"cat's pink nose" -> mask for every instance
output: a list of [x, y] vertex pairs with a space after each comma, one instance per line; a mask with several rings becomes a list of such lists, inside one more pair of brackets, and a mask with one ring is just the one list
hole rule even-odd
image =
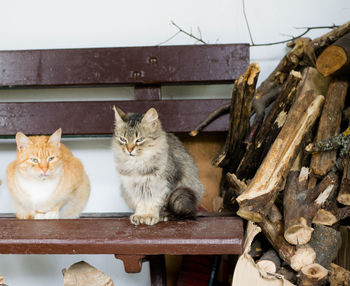
[[134, 146], [128, 146], [126, 147], [129, 153], [130, 153], [134, 150]]

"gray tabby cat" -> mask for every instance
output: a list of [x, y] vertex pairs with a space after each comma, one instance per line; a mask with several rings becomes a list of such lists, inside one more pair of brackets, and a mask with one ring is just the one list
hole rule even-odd
[[115, 129], [112, 146], [118, 171], [120, 175], [122, 195], [134, 213], [130, 218], [131, 223], [136, 225], [141, 224], [153, 225], [160, 221], [171, 219], [181, 219], [194, 217], [203, 193], [203, 187], [199, 180], [197, 168], [193, 160], [179, 139], [174, 135], [163, 130], [156, 110], [152, 107], [144, 114], [125, 113], [118, 108], [114, 107], [115, 115]]

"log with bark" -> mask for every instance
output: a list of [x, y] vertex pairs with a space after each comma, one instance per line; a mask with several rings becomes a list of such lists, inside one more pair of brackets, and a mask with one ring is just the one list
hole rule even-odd
[[350, 21], [346, 23], [335, 29], [334, 29], [327, 33], [313, 40], [312, 41], [312, 45], [315, 51], [316, 55], [320, 54], [325, 48], [332, 44], [345, 35], [350, 32]]
[[313, 223], [320, 224], [328, 226], [331, 226], [340, 221], [350, 216], [350, 206], [340, 207], [338, 205], [336, 200], [337, 196], [337, 192], [333, 192], [333, 193], [329, 195], [322, 205], [322, 208], [318, 210], [314, 218], [313, 219]]
[[313, 126], [320, 113], [324, 99], [323, 95], [317, 95], [312, 91], [308, 91], [297, 99], [293, 105], [288, 115], [285, 123], [283, 127], [268, 153], [245, 192], [236, 199], [240, 207], [237, 214], [246, 219], [260, 222], [262, 218], [270, 209], [278, 193], [282, 188], [286, 177], [300, 149], [303, 139]]
[[310, 241], [313, 230], [311, 225], [314, 217], [317, 212], [330, 195], [334, 194], [338, 186], [338, 175], [334, 172], [329, 173], [314, 189], [310, 190], [308, 188], [308, 181], [309, 169], [304, 167], [303, 167], [300, 172], [296, 171], [291, 171], [288, 176], [284, 193], [284, 200], [283, 202], [285, 230], [284, 235], [285, 239], [290, 243], [294, 245], [300, 245], [305, 244]]
[[[347, 81], [337, 80], [333, 80], [329, 85], [328, 91], [326, 95], [325, 101], [320, 120], [318, 127], [317, 134], [315, 138], [316, 141], [320, 141], [332, 137], [340, 132], [340, 128], [342, 112], [344, 108], [345, 99], [348, 85]], [[313, 175], [317, 177], [321, 177], [328, 173], [334, 166], [336, 162], [336, 151], [330, 151], [326, 152], [318, 153], [312, 155], [310, 166], [311, 171]]]
[[256, 115], [254, 121], [252, 125], [253, 134], [250, 134], [249, 138], [254, 138], [259, 129], [258, 127], [261, 123], [265, 115], [265, 110], [272, 101], [276, 98], [280, 91], [282, 86], [288, 77], [291, 71], [296, 69], [299, 65], [300, 61], [303, 59], [305, 50], [308, 50], [311, 45], [311, 40], [307, 38], [298, 38], [295, 42], [288, 53], [284, 56], [277, 66], [267, 79], [263, 81], [256, 91], [253, 102], [253, 109]]
[[350, 148], [348, 147], [344, 153], [342, 160], [343, 170], [343, 176], [341, 181], [340, 190], [338, 194], [337, 201], [342, 204], [348, 206], [350, 206]]
[[341, 233], [335, 229], [331, 227], [316, 224], [314, 227], [314, 231], [311, 239], [307, 246], [311, 247], [316, 252], [316, 258], [315, 262], [319, 264], [328, 269], [329, 269], [331, 264], [337, 256], [337, 255], [342, 243]]
[[317, 59], [316, 66], [319, 72], [324, 76], [335, 75], [340, 76], [349, 75], [350, 71], [350, 33], [348, 33], [336, 41], [331, 45], [324, 49]]
[[276, 273], [279, 269], [281, 265], [281, 261], [277, 253], [274, 249], [269, 249], [269, 250], [265, 252], [262, 256], [257, 262], [256, 264], [267, 273]]
[[320, 286], [327, 285], [328, 279], [328, 270], [326, 269], [322, 266], [316, 263], [315, 263], [303, 267], [301, 270], [299, 275], [298, 286]]
[[331, 269], [330, 282], [330, 286], [349, 286], [350, 284], [350, 271], [347, 270], [333, 263], [331, 263]]
[[248, 144], [246, 152], [238, 167], [236, 174], [240, 179], [249, 179], [253, 177], [255, 173], [284, 124], [291, 105], [294, 103], [298, 87], [301, 80], [301, 74], [298, 72], [292, 71], [283, 86], [282, 90], [278, 96], [257, 135], [253, 144]]
[[260, 69], [256, 63], [252, 63], [246, 72], [237, 79], [234, 84], [231, 103], [231, 108], [229, 122], [229, 129], [226, 141], [224, 147], [214, 159], [213, 161], [213, 165], [223, 167], [229, 171], [236, 168], [239, 163], [240, 159], [245, 151], [245, 147], [243, 144], [244, 139], [249, 131], [251, 110], [252, 100], [254, 95]]
[[[282, 216], [277, 206], [273, 204], [267, 216], [264, 216], [259, 224], [264, 234], [268, 240], [275, 250], [279, 255], [281, 259], [290, 265], [292, 260], [295, 255], [296, 250], [295, 246], [288, 243], [283, 236], [284, 228]], [[227, 173], [226, 176], [229, 183], [237, 195], [244, 193], [247, 188], [247, 185], [236, 177], [235, 174]], [[308, 263], [312, 263], [315, 259], [309, 260], [304, 265], [304, 261], [300, 263], [301, 267]]]

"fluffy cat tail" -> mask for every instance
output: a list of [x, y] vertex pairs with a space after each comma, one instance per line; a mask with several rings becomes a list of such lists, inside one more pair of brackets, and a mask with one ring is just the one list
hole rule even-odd
[[188, 188], [181, 187], [176, 189], [169, 195], [166, 210], [168, 219], [186, 219], [195, 218], [197, 210], [198, 200], [196, 195], [194, 191]]

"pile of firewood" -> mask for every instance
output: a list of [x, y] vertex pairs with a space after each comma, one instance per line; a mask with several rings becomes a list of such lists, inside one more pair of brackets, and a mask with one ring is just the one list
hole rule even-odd
[[[258, 64], [252, 63], [246, 72], [235, 81], [230, 109], [229, 130], [225, 145], [220, 153], [213, 159], [213, 164], [222, 168], [225, 175], [222, 184], [223, 208], [235, 211], [242, 218], [257, 223], [262, 229], [264, 235], [272, 249], [255, 257], [261, 265], [267, 265], [267, 271], [279, 271], [298, 285], [350, 285], [350, 272], [332, 263], [337, 255], [342, 243], [340, 226], [349, 224], [350, 208], [350, 130], [350, 99], [346, 98], [350, 77], [350, 21], [317, 39], [299, 38], [289, 43], [290, 50], [269, 77], [256, 89], [258, 76], [260, 71]], [[209, 115], [214, 117], [224, 108]], [[202, 123], [192, 134], [204, 127]]]

